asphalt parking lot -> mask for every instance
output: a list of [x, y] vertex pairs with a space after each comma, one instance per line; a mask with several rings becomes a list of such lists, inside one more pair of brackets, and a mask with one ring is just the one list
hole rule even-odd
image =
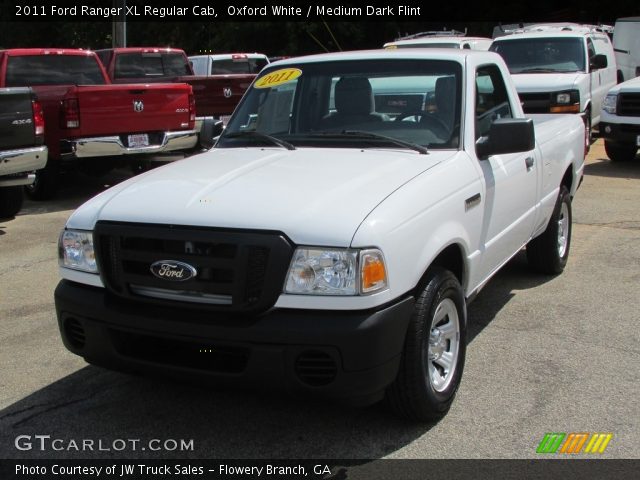
[[[59, 338], [52, 293], [58, 280], [56, 249], [57, 237], [71, 211], [93, 195], [128, 175], [122, 171], [101, 180], [82, 176], [68, 177], [56, 201], [45, 203], [28, 202], [17, 218], [0, 222], [0, 458], [288, 458], [535, 458], [537, 446], [547, 432], [608, 432], [614, 435], [602, 458], [640, 458], [640, 212], [640, 159], [628, 164], [611, 164], [599, 140], [588, 155], [585, 179], [573, 203], [574, 224], [570, 258], [565, 272], [556, 278], [531, 274], [521, 253], [496, 276], [470, 306], [470, 341], [461, 388], [449, 414], [440, 423], [415, 425], [397, 419], [380, 406], [358, 409], [316, 400], [291, 398], [276, 394], [214, 390], [156, 379], [123, 375], [91, 366], [65, 350]], [[17, 450], [14, 439], [21, 435], [45, 435], [66, 440], [101, 439], [107, 444], [117, 439], [193, 439], [193, 451], [63, 451]]]

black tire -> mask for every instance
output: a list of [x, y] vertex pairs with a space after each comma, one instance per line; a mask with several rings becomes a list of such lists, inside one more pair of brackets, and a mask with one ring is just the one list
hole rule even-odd
[[592, 125], [591, 112], [588, 108], [585, 113], [585, 151], [587, 154], [590, 150], [591, 145], [593, 140], [592, 135]]
[[30, 198], [34, 200], [48, 200], [54, 197], [57, 192], [59, 185], [59, 168], [56, 162], [55, 162], [50, 159], [44, 169], [38, 170], [37, 169], [35, 181], [30, 185], [25, 186], [25, 191]]
[[[417, 299], [407, 332], [399, 370], [396, 378], [386, 391], [386, 402], [395, 413], [402, 417], [416, 421], [432, 421], [443, 417], [449, 409], [457, 391], [463, 371], [466, 348], [466, 306], [462, 289], [457, 279], [451, 272], [435, 266], [428, 273], [423, 287]], [[458, 322], [457, 343], [448, 380], [438, 388], [431, 379], [430, 368], [435, 367], [437, 362], [429, 358], [432, 323], [437, 312], [441, 311], [442, 305], [448, 305], [451, 311], [455, 310]], [[454, 322], [453, 315], [448, 315], [435, 326]], [[454, 343], [444, 339], [444, 345], [453, 350]]]
[[[563, 185], [560, 190], [551, 218], [545, 231], [537, 237], [533, 239], [527, 244], [526, 251], [529, 265], [535, 270], [541, 273], [553, 275], [561, 273], [565, 268], [569, 255], [571, 240], [572, 222], [571, 198], [567, 188]], [[560, 241], [560, 222], [562, 218], [564, 226], [561, 234], [565, 239], [564, 247], [561, 247]]]
[[13, 186], [9, 187], [0, 187], [0, 218], [10, 218], [15, 216], [19, 212], [22, 207], [24, 199], [23, 190], [22, 186]]
[[609, 141], [605, 140], [605, 150], [610, 160], [614, 162], [625, 162], [633, 160], [635, 158], [638, 147], [632, 144], [623, 144]]

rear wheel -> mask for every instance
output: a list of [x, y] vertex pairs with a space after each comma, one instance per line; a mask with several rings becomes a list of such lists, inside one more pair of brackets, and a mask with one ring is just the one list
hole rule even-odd
[[549, 274], [560, 274], [564, 269], [568, 259], [570, 246], [572, 226], [571, 198], [568, 190], [563, 184], [560, 189], [559, 195], [550, 220], [546, 230], [527, 244], [526, 250], [528, 261], [531, 267], [542, 273]]
[[10, 187], [0, 187], [0, 218], [9, 218], [15, 216], [20, 210], [23, 204], [24, 197], [23, 196], [23, 190], [21, 186], [12, 186]]
[[35, 200], [47, 200], [53, 198], [58, 190], [59, 182], [59, 168], [58, 163], [49, 159], [44, 169], [37, 170], [35, 176], [35, 181], [30, 185], [25, 186], [25, 191], [29, 197]]
[[390, 407], [399, 415], [409, 419], [423, 421], [439, 419], [446, 414], [453, 400], [462, 376], [466, 347], [466, 308], [462, 289], [456, 277], [449, 271], [436, 267], [427, 274], [426, 283], [417, 300], [407, 332], [399, 370], [396, 379], [387, 389], [386, 400]]
[[605, 140], [605, 150], [610, 160], [614, 162], [621, 162], [630, 161], [635, 158], [638, 147], [632, 144], [622, 144]]

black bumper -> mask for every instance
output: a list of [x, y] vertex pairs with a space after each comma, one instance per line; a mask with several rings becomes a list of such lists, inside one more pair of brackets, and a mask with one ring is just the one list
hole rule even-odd
[[628, 144], [637, 145], [637, 140], [640, 135], [640, 125], [626, 124], [618, 124], [602, 122], [599, 125], [599, 129], [600, 137], [608, 141], [624, 144]]
[[56, 288], [55, 299], [59, 328], [66, 348], [94, 364], [117, 370], [154, 373], [207, 383], [279, 389], [312, 393], [335, 398], [348, 398], [365, 403], [377, 400], [396, 375], [406, 332], [414, 303], [412, 296], [378, 310], [358, 311], [320, 311], [275, 309], [258, 316], [247, 317], [196, 310], [159, 308], [115, 298], [104, 289], [91, 287], [64, 280]]

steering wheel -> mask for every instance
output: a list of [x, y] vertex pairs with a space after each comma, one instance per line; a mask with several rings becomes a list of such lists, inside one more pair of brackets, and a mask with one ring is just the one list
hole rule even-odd
[[[396, 122], [400, 122], [409, 117], [415, 116], [420, 117], [419, 123], [427, 125], [426, 128], [431, 129], [438, 133], [438, 128], [442, 134], [444, 133], [443, 137], [448, 137], [451, 133], [450, 127], [440, 118], [430, 113], [419, 110], [415, 111], [410, 111], [402, 112], [393, 120]], [[431, 126], [435, 126], [437, 128], [432, 129]]]

